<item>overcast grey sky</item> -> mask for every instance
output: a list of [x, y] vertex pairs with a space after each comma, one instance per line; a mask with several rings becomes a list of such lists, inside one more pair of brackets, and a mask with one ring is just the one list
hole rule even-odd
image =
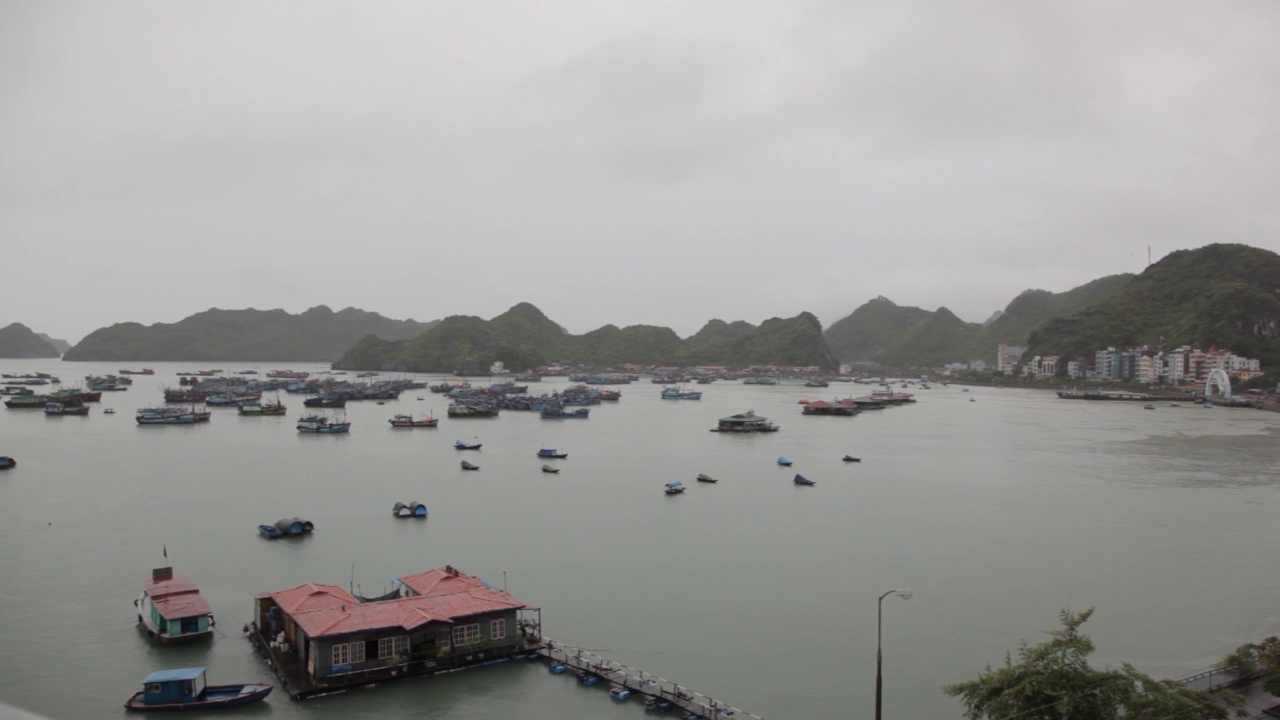
[[493, 315], [527, 300], [576, 334], [610, 323], [667, 325], [687, 336], [711, 318], [752, 322], [812, 310], [827, 326], [877, 295], [980, 322], [1027, 287], [1063, 291], [1103, 275], [1142, 271], [1148, 256], [1218, 242], [1240, 242], [1280, 251], [1280, 2], [1258, 1], [756, 2], [752, 1], [356, 2], [58, 2], [10, 0], [0, 10], [0, 326], [16, 320], [71, 341], [114, 321], [171, 322], [208, 307], [302, 310], [321, 303], [425, 320], [453, 314]]

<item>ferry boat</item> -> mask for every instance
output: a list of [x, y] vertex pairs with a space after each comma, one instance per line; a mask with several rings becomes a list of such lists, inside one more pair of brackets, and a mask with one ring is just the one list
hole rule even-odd
[[212, 413], [207, 410], [196, 410], [195, 406], [183, 407], [166, 407], [156, 408], [145, 408], [138, 410], [135, 418], [137, 423], [145, 425], [160, 424], [192, 424], [204, 422], [208, 422]]
[[438, 426], [438, 419], [433, 417], [414, 418], [412, 415], [404, 414], [397, 414], [388, 421], [393, 428], [407, 428], [426, 427], [433, 428]]
[[310, 415], [300, 418], [297, 424], [297, 431], [304, 433], [329, 434], [348, 433], [352, 424], [347, 421], [337, 421], [321, 415]]
[[194, 583], [184, 575], [174, 572], [171, 567], [155, 568], [140, 597], [133, 601], [137, 609], [139, 626], [150, 636], [163, 643], [179, 642], [211, 638], [215, 624], [212, 611]]

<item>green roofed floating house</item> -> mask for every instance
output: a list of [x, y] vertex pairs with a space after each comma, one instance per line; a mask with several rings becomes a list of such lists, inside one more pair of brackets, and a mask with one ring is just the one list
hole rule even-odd
[[747, 412], [719, 419], [717, 428], [712, 428], [712, 432], [744, 433], [759, 432], [775, 432], [779, 430], [779, 426], [771, 422], [766, 418], [755, 414], [751, 409]]
[[400, 678], [421, 676], [504, 660], [525, 653], [540, 644], [540, 610], [517, 601], [513, 596], [451, 566], [397, 578], [395, 591], [375, 598], [362, 598], [337, 586], [308, 583], [291, 589], [255, 594], [254, 621], [244, 629], [253, 643], [267, 658], [290, 696], [299, 699]]

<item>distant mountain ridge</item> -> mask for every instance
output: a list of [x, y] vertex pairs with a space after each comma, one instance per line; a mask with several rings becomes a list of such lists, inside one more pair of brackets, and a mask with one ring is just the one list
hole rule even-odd
[[14, 322], [4, 328], [0, 328], [0, 358], [21, 359], [46, 358], [57, 358], [60, 354], [59, 350], [51, 343], [21, 323]]
[[373, 335], [391, 340], [413, 337], [430, 328], [435, 323], [390, 319], [378, 314], [350, 308], [335, 313], [322, 304], [299, 314], [291, 314], [283, 310], [222, 310], [216, 308], [192, 315], [173, 324], [159, 323], [147, 326], [136, 323], [121, 323], [94, 331], [64, 354], [63, 361], [332, 361], [364, 336]]
[[1260, 359], [1265, 370], [1280, 366], [1280, 254], [1241, 244], [1213, 244], [1201, 248], [1172, 252], [1139, 274], [1107, 300], [1048, 320], [1030, 334], [1028, 355], [1058, 355], [1070, 358], [1088, 355], [1107, 346], [1126, 347], [1161, 346], [1167, 349], [1184, 345], [1227, 348], [1243, 356]]
[[832, 372], [838, 366], [824, 339], [820, 322], [809, 312], [788, 319], [772, 318], [756, 326], [743, 321], [710, 320], [697, 334], [682, 340], [671, 328], [643, 325], [620, 328], [610, 324], [581, 335], [571, 335], [527, 301], [488, 321], [472, 316], [451, 316], [415, 338], [395, 342], [373, 336], [362, 339], [334, 364], [337, 369], [481, 373], [494, 361], [502, 361], [508, 368], [521, 370], [551, 363], [613, 365], [628, 363], [663, 365], [717, 364], [738, 367], [770, 364], [819, 367]]
[[37, 336], [54, 346], [61, 355], [72, 347], [71, 343], [65, 340], [53, 338], [43, 333], [36, 333]]
[[1128, 273], [1100, 278], [1063, 293], [1054, 293], [1043, 290], [1026, 290], [1013, 299], [1003, 311], [997, 311], [984, 323], [966, 323], [944, 307], [932, 312], [914, 307], [902, 307], [883, 297], [872, 299], [829, 327], [825, 334], [833, 352], [843, 361], [869, 361], [892, 367], [937, 367], [950, 363], [983, 359], [992, 364], [998, 344], [1026, 345], [1033, 330], [1049, 319], [1079, 311], [1116, 295], [1134, 276]]

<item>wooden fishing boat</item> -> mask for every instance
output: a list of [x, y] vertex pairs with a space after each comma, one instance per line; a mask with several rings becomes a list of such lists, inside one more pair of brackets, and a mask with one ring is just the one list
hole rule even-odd
[[62, 403], [64, 402], [49, 402], [45, 404], [43, 411], [46, 416], [61, 416], [68, 415], [85, 416], [89, 414], [90, 408], [86, 405], [74, 402]]
[[138, 411], [135, 417], [137, 424], [144, 425], [192, 424], [203, 422], [208, 422], [211, 416], [211, 412], [207, 410], [196, 410], [195, 405], [187, 407], [175, 407], [145, 408]]
[[243, 705], [263, 700], [274, 689], [270, 683], [247, 683], [228, 685], [207, 685], [204, 666], [156, 671], [150, 674], [143, 680], [143, 690], [137, 692], [125, 701], [124, 708], [132, 710], [210, 709]]
[[816, 484], [814, 481], [810, 480], [802, 475], [796, 474], [793, 480], [794, 484], [799, 485], [812, 486]]
[[542, 448], [537, 452], [537, 457], [544, 458], [551, 458], [560, 459], [567, 458], [568, 454], [566, 453], [559, 453], [555, 448]]
[[347, 421], [339, 421], [318, 415], [310, 415], [300, 418], [296, 426], [298, 431], [302, 433], [327, 434], [346, 433], [350, 431], [351, 423]]
[[556, 474], [560, 472], [560, 469], [544, 464], [541, 469], [544, 473]]
[[717, 483], [718, 479], [712, 477], [705, 474], [699, 473], [696, 477], [697, 482], [713, 483]]
[[862, 458], [856, 457], [847, 454], [841, 459], [845, 462], [860, 462]]
[[479, 466], [473, 464], [465, 460], [460, 462], [461, 469], [466, 470], [480, 470]]
[[7, 470], [16, 467], [17, 463], [14, 458], [7, 456], [0, 456], [0, 470]]
[[142, 593], [134, 602], [137, 612], [139, 625], [148, 635], [162, 643], [168, 643], [207, 639], [212, 637], [215, 622], [211, 608], [200, 593], [198, 588], [190, 579], [168, 567], [153, 569], [151, 578], [146, 582]]
[[467, 443], [461, 440], [456, 440], [453, 447], [458, 450], [480, 450], [483, 444], [478, 442], [472, 443]]
[[680, 481], [668, 482], [664, 487], [664, 494], [673, 495], [683, 493], [686, 489]]

